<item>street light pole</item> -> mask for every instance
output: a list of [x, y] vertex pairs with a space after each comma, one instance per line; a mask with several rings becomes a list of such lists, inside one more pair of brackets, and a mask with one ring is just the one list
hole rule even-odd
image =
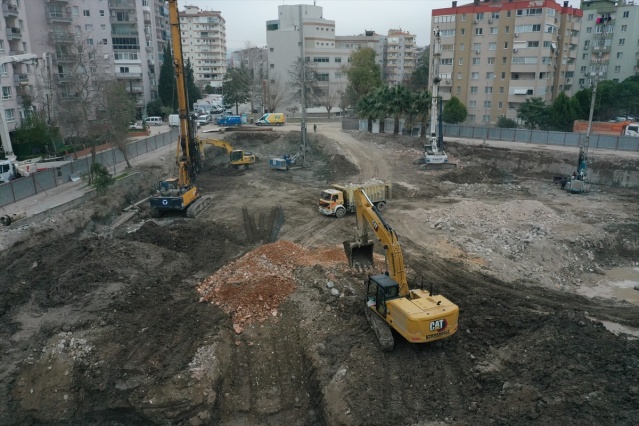
[[485, 130], [484, 134], [483, 145], [486, 145], [486, 141], [488, 132], [488, 125], [489, 119], [487, 120], [485, 119], [487, 116], [488, 95], [488, 86], [485, 86], [485, 94], [484, 113], [484, 122]]

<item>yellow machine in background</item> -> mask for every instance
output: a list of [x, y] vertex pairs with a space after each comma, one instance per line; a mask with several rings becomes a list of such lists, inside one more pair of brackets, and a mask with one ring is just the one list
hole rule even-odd
[[[223, 140], [211, 139], [200, 139], [199, 141], [202, 145], [211, 145], [225, 149], [229, 155], [229, 161], [231, 166], [238, 168], [247, 169], [250, 164], [254, 164], [257, 159], [255, 155], [250, 152], [233, 148], [231, 144]], [[203, 156], [203, 149], [202, 154]]]
[[373, 264], [373, 254], [374, 242], [368, 239], [367, 222], [385, 248], [387, 273], [369, 276], [366, 282], [366, 315], [372, 328], [375, 332], [383, 350], [390, 351], [395, 347], [391, 327], [411, 343], [426, 343], [450, 337], [458, 330], [459, 307], [441, 295], [435, 295], [428, 291], [417, 289], [409, 290], [402, 252], [395, 232], [381, 217], [378, 210], [361, 187], [354, 190], [354, 200], [356, 205], [357, 227], [357, 236], [355, 241], [344, 241], [345, 251], [351, 265], [358, 264], [364, 266]]

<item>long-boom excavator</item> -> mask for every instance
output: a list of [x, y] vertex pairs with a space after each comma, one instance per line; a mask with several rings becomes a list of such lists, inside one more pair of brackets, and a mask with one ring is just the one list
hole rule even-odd
[[356, 263], [363, 265], [372, 265], [374, 242], [368, 239], [367, 223], [384, 246], [387, 271], [383, 274], [369, 276], [366, 281], [366, 316], [384, 351], [391, 351], [395, 345], [391, 329], [395, 330], [411, 343], [431, 342], [452, 336], [458, 329], [459, 307], [443, 296], [431, 294], [433, 290], [409, 289], [402, 251], [395, 231], [381, 216], [377, 208], [361, 188], [357, 188], [354, 193], [356, 205], [357, 235], [355, 241], [344, 241], [344, 249], [352, 267]]
[[156, 193], [150, 199], [150, 204], [152, 215], [157, 216], [166, 211], [186, 211], [187, 217], [194, 217], [211, 203], [210, 197], [202, 196], [198, 188], [195, 184], [196, 177], [202, 164], [201, 145], [195, 135], [197, 126], [191, 121], [188, 106], [188, 100], [184, 67], [177, 0], [168, 0], [169, 17], [174, 55], [174, 64], [180, 123], [180, 134], [177, 146], [176, 157], [179, 173], [177, 178], [173, 177], [159, 182]]

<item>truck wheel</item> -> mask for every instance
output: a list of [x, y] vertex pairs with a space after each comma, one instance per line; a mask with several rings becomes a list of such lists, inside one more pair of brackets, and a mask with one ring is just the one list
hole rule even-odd
[[336, 210], [335, 214], [337, 218], [343, 218], [345, 216], [346, 212], [347, 211], [343, 208], [341, 207]]
[[384, 201], [380, 201], [376, 206], [379, 211], [381, 211], [385, 210], [386, 206], [386, 203]]

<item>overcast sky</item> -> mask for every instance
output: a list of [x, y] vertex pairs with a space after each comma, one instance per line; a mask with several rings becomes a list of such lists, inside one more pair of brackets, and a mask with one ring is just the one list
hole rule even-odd
[[[323, 8], [323, 18], [335, 21], [337, 35], [351, 35], [360, 34], [367, 30], [373, 30], [380, 34], [386, 34], [389, 29], [401, 29], [415, 35], [417, 46], [426, 46], [429, 41], [431, 10], [452, 6], [452, 0], [317, 0], [315, 4]], [[227, 48], [229, 52], [244, 48], [248, 42], [261, 48], [266, 45], [266, 21], [278, 19], [278, 5], [314, 4], [313, 0], [178, 0], [179, 10], [184, 10], [184, 5], [196, 5], [202, 9], [220, 11], [226, 22], [226, 34]], [[570, 5], [577, 8], [580, 0], [571, 0]], [[458, 4], [468, 4], [472, 0], [459, 0]]]

